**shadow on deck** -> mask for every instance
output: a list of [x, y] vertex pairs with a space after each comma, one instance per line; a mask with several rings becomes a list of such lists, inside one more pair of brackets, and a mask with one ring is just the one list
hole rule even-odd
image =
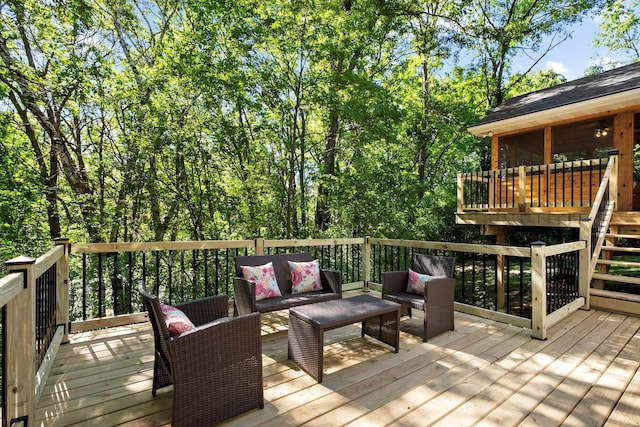
[[[532, 339], [528, 330], [456, 312], [456, 330], [445, 333], [425, 343], [420, 340], [422, 320], [418, 317], [403, 320], [400, 353], [395, 354], [390, 347], [360, 336], [358, 324], [331, 331], [326, 336], [324, 382], [319, 384], [287, 359], [287, 312], [280, 312], [263, 316], [263, 352], [265, 408], [248, 412], [224, 424], [242, 426], [353, 425], [368, 426], [389, 425], [414, 426], [437, 425], [581, 425], [640, 425], [640, 416], [637, 404], [640, 393], [639, 353], [640, 349], [640, 318], [591, 310], [579, 311], [552, 328], [546, 341]], [[148, 322], [133, 325], [71, 335], [71, 343], [61, 347], [38, 407], [36, 425], [61, 426], [76, 424], [107, 426], [126, 425], [171, 425], [172, 388], [162, 389], [154, 399], [151, 394], [153, 366], [153, 336]]]

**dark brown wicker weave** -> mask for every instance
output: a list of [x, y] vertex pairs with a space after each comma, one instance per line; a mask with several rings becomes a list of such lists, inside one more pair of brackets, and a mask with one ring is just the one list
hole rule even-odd
[[144, 287], [144, 282], [139, 282], [138, 289], [143, 298], [153, 329], [155, 341], [155, 352], [154, 375], [152, 392], [154, 397], [158, 389], [173, 384], [173, 426], [209, 426], [255, 408], [263, 408], [263, 388], [260, 319], [259, 313], [255, 313], [232, 318], [228, 317], [228, 296], [215, 296], [175, 305], [188, 316], [197, 328], [175, 337], [170, 337], [157, 296], [148, 293]]
[[320, 383], [323, 379], [323, 355], [324, 335], [325, 331], [349, 325], [358, 322], [362, 322], [362, 336], [367, 335], [394, 347], [396, 354], [399, 350], [399, 329], [400, 305], [368, 295], [360, 295], [349, 298], [290, 308], [289, 314], [288, 349], [288, 358], [294, 361]]
[[[342, 290], [341, 273], [337, 271], [322, 269], [320, 273], [323, 289], [319, 291], [296, 294], [292, 294], [292, 284], [289, 270], [288, 261], [297, 262], [313, 261], [311, 253], [290, 253], [282, 254], [251, 256], [239, 256], [235, 257], [236, 276], [233, 281], [234, 295], [234, 306], [237, 313], [244, 314], [257, 311], [262, 313], [286, 309], [292, 307], [342, 298]], [[255, 294], [255, 283], [248, 281], [242, 277], [241, 266], [256, 266], [263, 265], [271, 261], [274, 267], [277, 283], [282, 295], [283, 296], [256, 301]]]
[[454, 330], [454, 304], [455, 282], [453, 278], [455, 263], [455, 258], [416, 254], [414, 256], [412, 269], [416, 272], [433, 276], [447, 276], [447, 278], [437, 279], [427, 283], [425, 287], [424, 296], [406, 292], [408, 277], [408, 271], [396, 271], [382, 273], [382, 298], [391, 301], [401, 304], [404, 308], [402, 314], [411, 316], [411, 308], [424, 311], [424, 318], [423, 341], [449, 330]]

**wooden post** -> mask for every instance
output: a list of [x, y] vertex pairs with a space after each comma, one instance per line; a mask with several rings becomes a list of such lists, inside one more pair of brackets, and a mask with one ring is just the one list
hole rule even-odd
[[364, 277], [363, 292], [370, 292], [369, 286], [370, 276], [370, 254], [371, 252], [369, 240], [370, 236], [365, 236], [364, 240], [363, 249], [363, 275]]
[[[489, 210], [496, 209], [495, 196], [498, 192], [497, 190], [497, 186], [500, 185], [500, 172], [498, 169], [495, 173], [491, 170], [486, 178], [488, 183], [489, 190], [488, 195], [487, 207]], [[484, 173], [481, 172], [483, 175], [482, 179], [485, 180]], [[498, 177], [496, 179], [496, 172]], [[500, 202], [498, 200], [498, 205]]]
[[[498, 136], [491, 134], [491, 170], [495, 170], [500, 168], [500, 161], [499, 140]], [[506, 165], [503, 166], [506, 167]]]
[[[496, 284], [497, 288], [496, 292], [497, 308], [501, 309], [505, 309], [505, 283], [504, 279], [505, 263], [505, 257], [502, 253], [497, 255], [496, 276]], [[506, 235], [503, 233], [496, 235], [496, 245], [500, 246], [504, 246], [506, 241]]]
[[[582, 218], [580, 223], [579, 234], [579, 240], [586, 242], [585, 248], [580, 250], [579, 257], [579, 296], [585, 297], [585, 304], [583, 309], [588, 310], [590, 309], [590, 290], [589, 292], [591, 277], [591, 234], [592, 220], [589, 218]], [[603, 288], [603, 282], [601, 281], [599, 283]]]
[[[609, 198], [614, 204], [614, 211], [632, 210], [632, 200], [633, 194], [630, 195], [630, 201], [627, 201], [625, 207], [621, 209], [621, 207], [618, 195], [619, 195], [619, 168], [620, 160], [617, 150], [610, 150], [609, 154], [613, 159], [614, 161], [610, 177], [609, 186]], [[631, 182], [629, 185], [631, 188], [634, 184]], [[631, 167], [633, 168], [633, 164]], [[631, 191], [632, 194], [632, 188]]]
[[547, 338], [546, 323], [547, 325], [546, 300], [547, 295], [546, 290], [546, 256], [545, 251], [546, 243], [538, 241], [531, 243], [531, 271], [532, 293], [532, 337], [539, 339], [544, 340]]
[[63, 327], [63, 334], [61, 342], [64, 343], [69, 343], [70, 324], [69, 319], [69, 265], [70, 243], [68, 238], [58, 238], [54, 240], [55, 245], [64, 245], [64, 255], [58, 262], [56, 270], [57, 271], [56, 284], [56, 324]]
[[264, 238], [261, 236], [259, 236], [254, 239], [254, 247], [255, 255], [263, 255], [264, 253]]
[[619, 204], [616, 204], [616, 211], [632, 211], [633, 185], [634, 144], [634, 112], [629, 111], [616, 114], [614, 117], [613, 130], [614, 128], [613, 141], [614, 148], [619, 151], [617, 160], [620, 169], [619, 174], [619, 180], [616, 193]]
[[543, 163], [546, 165], [553, 163], [552, 142], [552, 131], [550, 126], [544, 127], [544, 139], [543, 158], [544, 156]]
[[525, 167], [526, 166], [522, 165], [518, 167], [519, 189], [519, 197], [518, 208], [519, 212], [524, 212], [526, 207], [526, 174]]
[[4, 380], [5, 394], [3, 421], [4, 426], [35, 424], [35, 380], [36, 364], [35, 344], [36, 340], [35, 327], [35, 258], [21, 256], [5, 262], [8, 272], [22, 272], [24, 276], [24, 289], [6, 305], [5, 342], [5, 376]]

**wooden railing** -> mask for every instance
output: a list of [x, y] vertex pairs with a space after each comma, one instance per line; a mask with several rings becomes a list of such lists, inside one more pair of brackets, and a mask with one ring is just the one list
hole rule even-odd
[[0, 278], [0, 306], [3, 310], [2, 337], [2, 421], [3, 426], [34, 424], [35, 408], [43, 388], [55, 354], [60, 343], [68, 341], [69, 326], [68, 287], [68, 260], [69, 250], [68, 239], [58, 239], [55, 247], [37, 259], [24, 256], [13, 259], [5, 263], [8, 273], [5, 277]]
[[586, 297], [586, 307], [590, 307], [589, 294], [588, 289], [590, 285], [594, 271], [600, 255], [601, 250], [609, 224], [617, 203], [618, 184], [617, 181], [618, 155], [612, 155], [609, 160], [607, 167], [600, 186], [588, 216], [581, 221], [580, 228], [580, 239], [586, 242], [587, 249], [581, 253], [580, 289], [587, 289], [583, 293]]
[[[138, 280], [145, 280], [165, 301], [174, 302], [223, 292], [232, 297], [231, 285], [234, 273], [233, 258], [238, 255], [303, 251], [312, 253], [320, 262], [323, 267], [342, 271], [344, 289], [380, 289], [382, 271], [409, 269], [414, 253], [444, 254], [456, 257], [456, 302], [460, 310], [528, 327], [536, 316], [532, 278], [533, 260], [531, 248], [380, 239], [366, 238], [311, 240], [263, 240], [184, 242], [93, 244], [73, 245], [72, 250], [72, 288], [81, 290], [81, 299], [72, 299], [73, 331], [131, 322], [130, 313], [137, 317], [142, 305], [133, 289]], [[566, 251], [554, 252], [558, 246], [547, 247], [545, 254], [545, 271], [539, 276], [544, 278], [545, 300], [543, 317], [569, 305], [582, 296], [577, 290], [578, 264], [578, 250], [573, 244]]]
[[529, 166], [523, 166], [494, 170], [458, 174], [458, 212], [481, 211], [516, 211], [572, 209], [586, 209], [592, 206], [597, 192], [600, 187], [608, 162], [606, 158]]
[[[367, 267], [363, 262], [364, 239], [266, 240], [262, 238], [252, 240], [222, 241], [76, 244], [72, 246], [71, 280], [73, 289], [82, 290], [71, 295], [71, 319], [75, 330], [96, 327], [96, 319], [140, 312], [142, 308], [142, 303], [135, 289], [136, 282], [142, 280], [167, 302], [173, 303], [210, 295], [226, 294], [232, 297], [232, 280], [235, 274], [234, 257], [238, 255], [264, 254], [297, 251], [311, 252], [323, 267], [341, 271], [345, 289], [363, 287], [365, 282], [364, 275]], [[117, 324], [117, 319], [110, 319], [111, 325]], [[130, 321], [125, 317], [122, 322]]]
[[372, 288], [378, 287], [382, 271], [409, 269], [414, 253], [427, 253], [456, 257], [456, 310], [532, 329], [534, 338], [545, 339], [547, 328], [584, 305], [586, 298], [578, 287], [579, 255], [587, 246], [583, 241], [547, 246], [542, 242], [535, 242], [529, 247], [500, 246], [471, 244], [380, 239], [370, 238], [372, 258]]
[[[66, 342], [71, 331], [144, 321], [146, 317], [136, 293], [132, 292], [133, 284], [142, 279], [151, 283], [165, 300], [179, 300], [196, 298], [206, 294], [230, 293], [233, 274], [233, 256], [240, 254], [256, 254], [301, 251], [311, 252], [327, 268], [340, 270], [343, 274], [344, 290], [379, 291], [382, 271], [409, 269], [414, 253], [433, 253], [456, 257], [456, 310], [462, 311], [532, 329], [532, 337], [545, 339], [547, 328], [584, 304], [583, 289], [575, 290], [578, 254], [587, 247], [584, 241], [552, 246], [537, 242], [528, 247], [516, 247], [365, 238], [347, 239], [299, 240], [255, 240], [225, 241], [83, 244], [70, 245], [62, 238], [56, 247], [38, 259], [20, 257], [6, 263], [9, 274], [0, 280], [0, 305], [5, 312], [3, 328], [6, 338], [1, 344], [3, 369], [2, 389], [6, 391], [3, 401], [3, 426], [31, 420], [54, 353], [61, 342]], [[115, 313], [114, 306], [121, 307], [126, 314]], [[70, 313], [80, 316], [73, 322], [69, 322]]]

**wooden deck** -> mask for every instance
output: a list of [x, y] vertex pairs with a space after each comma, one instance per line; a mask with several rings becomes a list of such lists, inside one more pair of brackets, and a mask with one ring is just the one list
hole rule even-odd
[[[326, 336], [324, 382], [320, 384], [287, 360], [287, 312], [281, 312], [263, 317], [264, 409], [251, 411], [225, 423], [231, 426], [328, 426], [335, 425], [368, 426], [390, 425], [399, 426], [468, 426], [562, 425], [571, 426], [640, 426], [640, 318], [597, 311], [579, 311], [550, 330], [548, 340], [541, 341], [530, 338], [530, 331], [456, 312], [456, 328], [423, 344], [420, 338], [420, 317], [403, 320], [400, 353], [395, 354], [391, 348], [367, 338], [361, 338], [358, 324], [329, 332]], [[70, 343], [62, 346], [38, 407], [36, 426], [88, 425], [95, 426], [134, 425], [171, 425], [172, 391], [170, 387], [152, 397], [153, 336], [148, 323], [75, 334]]]

